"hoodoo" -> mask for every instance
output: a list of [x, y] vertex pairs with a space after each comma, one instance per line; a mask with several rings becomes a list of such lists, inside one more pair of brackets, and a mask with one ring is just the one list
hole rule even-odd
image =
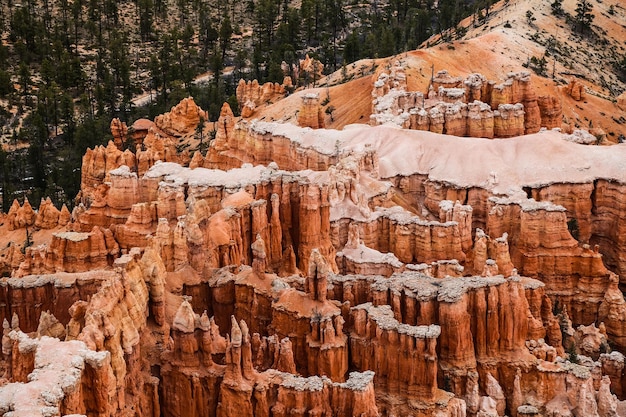
[[239, 80], [235, 98], [206, 112], [189, 96], [164, 114], [129, 124], [115, 118], [110, 124], [112, 141], [87, 150], [82, 159], [81, 186], [72, 211], [46, 198], [33, 205], [26, 198], [13, 201], [8, 212], [0, 215], [0, 320], [3, 324], [0, 361], [0, 416], [169, 417], [406, 416], [429, 417], [626, 417], [626, 298], [626, 145], [595, 146], [608, 141], [569, 118], [573, 108], [596, 100], [577, 79], [552, 90], [529, 70], [472, 72], [425, 65], [427, 56], [435, 63], [440, 47], [381, 60], [367, 74], [363, 68], [342, 74], [353, 96], [344, 98], [347, 87], [329, 85], [341, 72], [323, 78], [321, 62], [310, 57], [270, 68], [286, 77], [283, 84]]

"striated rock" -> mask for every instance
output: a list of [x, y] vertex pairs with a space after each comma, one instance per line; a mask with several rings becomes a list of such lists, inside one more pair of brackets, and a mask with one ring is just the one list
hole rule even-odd
[[305, 85], [311, 83], [315, 86], [316, 81], [321, 79], [323, 76], [324, 65], [318, 60], [310, 57], [307, 53], [304, 59], [299, 61], [299, 70], [300, 76], [305, 79]]
[[[527, 73], [511, 74], [500, 87], [475, 73], [464, 80], [441, 72], [430, 94], [406, 91], [407, 79], [400, 61], [374, 74], [374, 124], [385, 119], [424, 130], [418, 133], [387, 126], [353, 126], [340, 132], [258, 121], [236, 121], [225, 104], [207, 156], [177, 154], [175, 143], [193, 123], [193, 105], [187, 102], [144, 130], [134, 151], [121, 152], [113, 143], [87, 152], [80, 201], [67, 232], [42, 230], [71, 220], [67, 208], [58, 211], [45, 199], [37, 213], [16, 203], [0, 225], [10, 239], [23, 238], [20, 224], [31, 222], [35, 245], [24, 249], [8, 241], [1, 254], [4, 279], [0, 281], [0, 319], [3, 323], [0, 408], [28, 415], [150, 415], [283, 416], [294, 415], [373, 416], [621, 415], [624, 395], [624, 299], [619, 287], [623, 256], [623, 148], [580, 147], [555, 130], [502, 141], [476, 140], [453, 136], [476, 133], [489, 138], [537, 129], [536, 113], [558, 119], [556, 101], [536, 99]], [[454, 133], [444, 137], [426, 130]]]
[[593, 324], [586, 326], [579, 326], [576, 330], [574, 337], [576, 346], [582, 354], [596, 360], [599, 358], [600, 354], [610, 350], [607, 339], [606, 333], [606, 329], [602, 326], [604, 333]]
[[13, 270], [17, 269], [24, 260], [24, 255], [20, 247], [16, 244], [12, 242], [9, 242], [5, 249], [0, 251], [0, 274], [3, 276], [10, 276]]
[[579, 81], [573, 77], [565, 88], [566, 93], [576, 101], [584, 101], [586, 94], [584, 85]]
[[432, 86], [433, 90], [437, 91], [441, 88], [445, 88], [447, 89], [460, 87], [464, 84], [464, 80], [460, 77], [455, 77], [450, 74], [447, 70], [440, 70], [435, 75], [432, 81]]
[[[27, 198], [26, 198], [23, 205], [19, 207], [19, 203], [15, 199], [11, 209], [16, 208], [14, 212], [13, 229], [24, 228], [29, 227], [35, 224], [36, 218], [36, 214]], [[10, 209], [8, 216], [9, 222], [11, 222], [12, 213]]]
[[119, 247], [113, 238], [110, 230], [96, 227], [89, 233], [69, 232], [54, 233], [49, 247], [28, 248], [24, 260], [15, 274], [19, 277], [32, 274], [63, 272], [81, 272], [96, 269], [101, 269], [109, 265], [109, 261], [119, 253]]
[[[33, 372], [29, 374], [28, 380], [19, 381], [20, 377], [14, 373], [12, 382], [3, 386], [0, 392], [0, 404], [16, 415], [43, 417], [63, 410], [64, 415], [83, 413], [89, 414], [110, 415], [116, 412], [115, 406], [109, 400], [108, 392], [113, 388], [115, 378], [112, 371], [110, 355], [106, 352], [97, 352], [87, 348], [84, 343], [78, 341], [64, 342], [45, 336], [38, 340], [31, 339], [19, 330], [14, 330], [9, 334], [14, 344], [13, 361], [18, 364], [30, 360]], [[83, 389], [83, 378], [89, 375], [89, 388], [102, 394], [93, 396], [86, 394]], [[33, 396], [32, 392], [38, 392], [43, 395]]]
[[135, 148], [135, 150], [140, 149], [143, 145], [145, 138], [153, 127], [155, 123], [150, 120], [141, 118], [143, 119], [137, 119], [132, 125], [130, 129], [131, 135]]
[[494, 112], [494, 137], [510, 137], [523, 135], [525, 130], [525, 124], [524, 120], [525, 112], [522, 104], [519, 103], [514, 105], [508, 104], [500, 104]]
[[[604, 295], [604, 298], [598, 309], [598, 321], [603, 322], [606, 328], [606, 332], [610, 337], [611, 341], [621, 348], [626, 347], [626, 302], [622, 293], [618, 287], [618, 277], [611, 273], [610, 276], [610, 283]], [[599, 350], [599, 345], [596, 351], [595, 346], [589, 346], [584, 350], [590, 350], [594, 353]], [[599, 341], [595, 340], [592, 342], [597, 342], [601, 345], [602, 341], [601, 338]], [[598, 335], [596, 338], [600, 338]]]
[[224, 103], [221, 109], [219, 118], [217, 124], [215, 142], [215, 146], [218, 147], [221, 141], [227, 142], [233, 131], [235, 123], [233, 114], [231, 109], [228, 103]]
[[128, 151], [123, 152], [116, 147], [114, 143], [110, 141], [107, 147], [99, 146], [93, 149], [87, 149], [82, 161], [81, 178], [81, 191], [80, 195], [82, 204], [90, 206], [94, 200], [102, 198], [102, 187], [105, 182], [109, 180], [109, 172], [123, 165], [130, 167], [136, 166], [136, 157], [132, 152]]
[[71, 214], [65, 204], [64, 203], [60, 211], [58, 225], [61, 226], [66, 226], [71, 220]]
[[540, 110], [541, 120], [541, 126], [549, 129], [560, 128], [562, 123], [562, 105], [560, 101], [556, 97], [552, 96], [538, 96], [538, 105]]
[[467, 106], [463, 103], [457, 103], [455, 104], [449, 104], [446, 106], [444, 115], [445, 125], [444, 133], [446, 134], [458, 136], [465, 136], [468, 130], [467, 125]]
[[352, 352], [352, 365], [359, 369], [373, 369], [375, 373], [377, 386], [387, 387], [391, 392], [404, 391], [425, 400], [434, 400], [437, 390], [436, 376], [437, 372], [437, 360], [436, 345], [440, 330], [439, 326], [411, 326], [403, 325], [394, 318], [390, 306], [375, 307], [368, 303], [355, 307], [351, 313], [355, 328], [355, 334], [350, 340]]
[[40, 338], [43, 336], [53, 337], [64, 341], [66, 335], [65, 326], [61, 323], [58, 320], [54, 315], [43, 310], [39, 319], [39, 324], [37, 330], [37, 337]]
[[[144, 139], [142, 146], [142, 149], [136, 152], [137, 164], [137, 174], [141, 176], [146, 173], [149, 169], [159, 161], [164, 162], [181, 162], [182, 157], [177, 154], [175, 142], [170, 137], [162, 135], [151, 130]], [[193, 131], [195, 133], [195, 127]]]
[[453, 77], [445, 70], [439, 71], [434, 78], [426, 99], [422, 92], [406, 91], [406, 77], [401, 63], [397, 61], [390, 73], [380, 72], [377, 77], [372, 94], [374, 98], [371, 119], [373, 125], [391, 123], [407, 128], [461, 136], [484, 137], [510, 137], [538, 132], [542, 126], [550, 128], [561, 127], [561, 106], [559, 101], [551, 96], [536, 97], [529, 72], [509, 73], [503, 83], [498, 84], [488, 81], [480, 74], [471, 74], [464, 80], [460, 77]]
[[490, 139], [494, 137], [494, 124], [493, 113], [490, 106], [479, 101], [468, 103], [468, 108], [467, 135], [473, 137], [482, 137]]
[[300, 108], [298, 115], [298, 125], [302, 127], [310, 127], [314, 129], [323, 128], [325, 127], [324, 115], [319, 101], [319, 94], [315, 93], [307, 93], [302, 96], [302, 105]]

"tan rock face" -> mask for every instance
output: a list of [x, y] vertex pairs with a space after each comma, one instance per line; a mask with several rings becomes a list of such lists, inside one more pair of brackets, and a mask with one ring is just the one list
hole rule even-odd
[[311, 83], [314, 84], [323, 77], [324, 66], [319, 60], [312, 58], [307, 54], [304, 59], [299, 61], [299, 74], [305, 78], [305, 83], [307, 84]]
[[90, 233], [72, 232], [60, 232], [54, 234], [49, 246], [27, 248], [24, 261], [20, 264], [19, 269], [14, 273], [19, 277], [34, 274], [61, 272], [82, 272], [106, 267], [119, 253], [119, 247], [110, 230], [96, 227]]
[[28, 199], [24, 199], [24, 203], [21, 207], [17, 199], [14, 200], [10, 209], [7, 215], [8, 226], [9, 230], [13, 230], [23, 228], [27, 228], [34, 225], [36, 220], [37, 216], [29, 202]]
[[548, 128], [546, 129], [560, 128], [562, 123], [562, 105], [560, 101], [555, 97], [551, 96], [539, 96], [538, 99], [538, 105], [540, 110], [541, 120], [541, 126]]
[[511, 137], [523, 135], [525, 128], [525, 114], [523, 105], [519, 104], [512, 105], [508, 104], [501, 104], [495, 112], [494, 110], [494, 137]]
[[315, 93], [307, 93], [302, 96], [302, 105], [300, 108], [298, 115], [298, 125], [302, 127], [310, 127], [314, 129], [323, 128], [325, 127], [324, 115], [321, 108], [319, 98], [319, 94]]
[[45, 200], [42, 199], [35, 221], [35, 226], [40, 228], [49, 229], [56, 227], [59, 223], [60, 211], [53, 205], [51, 200], [49, 198]]

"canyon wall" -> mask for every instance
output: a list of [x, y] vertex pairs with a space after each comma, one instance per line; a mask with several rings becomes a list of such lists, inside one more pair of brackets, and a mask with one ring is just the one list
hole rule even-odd
[[[226, 103], [216, 124], [216, 136], [207, 153], [177, 153], [174, 141], [194, 131], [204, 114], [188, 99], [149, 126], [134, 152], [120, 150], [114, 142], [85, 154], [80, 203], [71, 214], [43, 200], [38, 210], [16, 201], [0, 227], [13, 242], [2, 251], [4, 277], [0, 283], [0, 318], [3, 322], [0, 407], [23, 415], [152, 416], [248, 415], [419, 416], [621, 415], [625, 411], [623, 351], [626, 347], [625, 301], [619, 285], [623, 281], [621, 191], [626, 179], [618, 162], [623, 151], [582, 148], [553, 131], [502, 141], [471, 140], [387, 127], [349, 127], [340, 132], [261, 122], [237, 121]], [[440, 72], [424, 101], [439, 100], [436, 130], [460, 135], [503, 136], [538, 131], [544, 114], [557, 119], [554, 101], [536, 98], [526, 74], [511, 74], [501, 86], [475, 75], [464, 81]], [[392, 94], [398, 107], [419, 105], [420, 96], [397, 92], [407, 84], [400, 67], [392, 76], [377, 74], [378, 106]], [[569, 152], [571, 164], [546, 166], [540, 158], [546, 145], [554, 155]], [[129, 130], [114, 122], [114, 136], [123, 141]], [[42, 407], [38, 393], [55, 392]], [[509, 173], [522, 158], [529, 168]], [[447, 109], [467, 109], [467, 119]], [[21, 243], [28, 235], [38, 244]]]

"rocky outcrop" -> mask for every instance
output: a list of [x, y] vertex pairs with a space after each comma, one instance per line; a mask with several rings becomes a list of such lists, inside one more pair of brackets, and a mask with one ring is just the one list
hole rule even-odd
[[122, 149], [127, 139], [128, 132], [128, 128], [125, 122], [123, 122], [118, 118], [114, 118], [111, 122], [110, 127], [111, 133], [113, 137], [113, 140], [116, 146], [120, 149]]
[[240, 79], [236, 91], [236, 95], [239, 105], [241, 113], [241, 117], [248, 118], [254, 115], [257, 107], [272, 101], [282, 98], [285, 94], [285, 86], [277, 83], [270, 83], [270, 82], [260, 85], [257, 80], [254, 80], [246, 82], [244, 79]]
[[143, 143], [145, 138], [154, 125], [154, 122], [148, 119], [141, 118], [134, 121], [130, 129], [130, 136], [133, 141], [134, 147], [135, 145], [135, 150], [140, 149]]
[[352, 365], [357, 369], [374, 369], [376, 386], [391, 393], [402, 392], [426, 402], [435, 400], [437, 392], [437, 354], [436, 350], [437, 340], [440, 334], [440, 327], [435, 325], [425, 326], [415, 326], [403, 325], [394, 318], [394, 314], [388, 305], [376, 307], [369, 303], [352, 308], [351, 312], [354, 331], [350, 338]]
[[23, 228], [27, 228], [34, 225], [38, 216], [33, 209], [28, 199], [24, 199], [24, 204], [21, 206], [15, 198], [7, 214], [8, 229], [13, 230]]
[[311, 82], [315, 87], [316, 82], [323, 77], [324, 66], [318, 59], [312, 58], [306, 53], [305, 59], [299, 61], [299, 76], [304, 79], [305, 86], [308, 86]]
[[561, 106], [557, 99], [551, 96], [537, 97], [531, 83], [530, 74], [525, 72], [507, 74], [506, 80], [500, 84], [490, 81], [480, 74], [472, 74], [465, 79], [451, 76], [446, 70], [439, 71], [433, 78], [426, 98], [423, 92], [406, 91], [406, 78], [401, 62], [397, 61], [388, 73], [383, 71], [377, 73], [373, 91], [373, 109], [370, 117], [372, 124], [376, 125], [390, 122], [409, 129], [424, 130], [458, 136], [483, 137], [487, 138], [500, 137], [506, 138], [539, 132], [540, 127], [552, 128], [561, 126]]
[[319, 94], [315, 93], [307, 93], [302, 96], [302, 104], [299, 110], [297, 121], [299, 126], [304, 127], [309, 127], [314, 129], [323, 128], [325, 127], [324, 115], [321, 108], [319, 98]]
[[[391, 253], [403, 264], [428, 263], [444, 259], [454, 259], [464, 262], [466, 258], [464, 251], [471, 242], [466, 234], [467, 228], [467, 221], [462, 226], [456, 221], [425, 221], [414, 215], [398, 210], [379, 210], [366, 221], [359, 225], [359, 234], [365, 246], [382, 253]], [[336, 247], [343, 247], [347, 244], [348, 232], [346, 223], [339, 221], [335, 221], [331, 230], [332, 240]], [[459, 217], [468, 215], [471, 220], [471, 210], [458, 215]], [[361, 260], [366, 261], [367, 257]]]
[[53, 316], [64, 326], [70, 321], [71, 316], [68, 310], [74, 303], [85, 302], [97, 291], [104, 282], [112, 278], [113, 273], [109, 271], [91, 271], [78, 274], [60, 273], [40, 275], [33, 275], [16, 278], [4, 279], [0, 284], [0, 300], [2, 307], [0, 311], [0, 321], [8, 321], [17, 320], [22, 330], [28, 333], [34, 332], [38, 329], [40, 319], [43, 313], [48, 312]]
[[576, 101], [582, 101], [585, 99], [586, 93], [584, 85], [579, 81], [573, 77], [565, 88], [565, 92]]
[[[626, 225], [626, 217], [624, 213], [624, 206], [626, 202], [623, 197], [622, 184], [604, 180], [598, 180], [591, 191], [590, 199], [592, 203], [591, 214], [591, 235], [589, 239], [590, 245], [598, 245], [598, 249], [603, 255], [603, 262], [620, 276], [620, 282], [626, 282], [626, 258], [624, 250], [626, 246], [626, 236], [624, 232]], [[582, 223], [584, 228], [584, 222], [580, 222], [578, 228]]]
[[511, 137], [523, 135], [525, 128], [525, 115], [524, 106], [519, 103], [514, 105], [508, 104], [500, 104], [494, 112], [494, 137]]
[[538, 106], [539, 106], [542, 124], [541, 123], [542, 127], [546, 127], [547, 129], [560, 128], [562, 124], [562, 105], [559, 99], [553, 96], [538, 96]]
[[61, 232], [53, 234], [52, 239], [49, 246], [30, 247], [26, 249], [24, 259], [13, 275], [20, 277], [27, 275], [60, 272], [83, 272], [96, 269], [103, 269], [112, 263], [114, 258], [119, 255], [119, 247], [109, 229], [102, 229], [96, 226], [90, 233], [70, 232]]
[[[604, 298], [599, 306], [598, 315], [598, 321], [604, 323], [607, 335], [613, 343], [617, 345], [622, 350], [626, 345], [626, 302], [622, 293], [618, 288], [618, 277], [611, 273], [609, 286], [604, 294]], [[594, 347], [592, 354], [599, 350], [599, 345], [597, 351]]]
[[[116, 411], [108, 395], [115, 390], [111, 358], [110, 354], [105, 351], [95, 352], [79, 341], [62, 342], [57, 339], [46, 336], [34, 340], [19, 330], [10, 331], [7, 347], [3, 342], [3, 350], [7, 348], [11, 349], [13, 366], [9, 376], [10, 383], [4, 385], [0, 391], [0, 407], [4, 410], [10, 410], [15, 415], [38, 417], [53, 415], [113, 415]], [[31, 395], [39, 392], [42, 395]]]
[[475, 101], [468, 104], [467, 136], [474, 137], [481, 137], [490, 139], [494, 137], [494, 114], [490, 106], [479, 101]]
[[88, 148], [82, 160], [81, 179], [81, 190], [80, 195], [82, 204], [89, 207], [93, 201], [100, 198], [103, 191], [104, 183], [109, 181], [109, 172], [123, 165], [130, 167], [136, 167], [136, 156], [129, 150], [123, 152], [117, 148], [112, 141], [106, 147], [100, 146], [93, 149]]
[[154, 121], [155, 127], [169, 136], [176, 137], [176, 138], [189, 135], [194, 134], [201, 120], [208, 121], [209, 119], [207, 113], [197, 106], [192, 97], [184, 98], [179, 104], [171, 108], [170, 112], [164, 114], [156, 117]]
[[[40, 204], [39, 209], [36, 216], [35, 222], [35, 226], [39, 228], [46, 229], [51, 229], [56, 227], [61, 224], [59, 224], [60, 216], [61, 212], [54, 206], [51, 200], [48, 197], [46, 200], [42, 200]], [[62, 220], [66, 222], [63, 225], [67, 224], [66, 218]], [[66, 206], [64, 211], [68, 211]]]
[[494, 204], [488, 215], [487, 228], [489, 234], [497, 236], [507, 231], [510, 243], [511, 260], [521, 274], [536, 277], [546, 283], [546, 293], [551, 294], [559, 294], [560, 303], [567, 304], [572, 321], [579, 324], [594, 322], [597, 318], [597, 312], [603, 295], [607, 288], [609, 273], [602, 263], [601, 255], [591, 249], [580, 247], [568, 230], [566, 211], [563, 207], [544, 202], [538, 203], [533, 200], [522, 202], [493, 199]]
[[139, 181], [136, 173], [132, 172], [128, 166], [123, 165], [107, 172], [108, 181], [99, 185], [93, 194], [88, 206], [78, 207], [74, 213], [74, 222], [72, 226], [74, 230], [86, 232], [91, 230], [94, 226], [105, 227], [109, 227], [113, 224], [125, 223], [133, 205], [141, 201], [141, 197], [139, 186]]

